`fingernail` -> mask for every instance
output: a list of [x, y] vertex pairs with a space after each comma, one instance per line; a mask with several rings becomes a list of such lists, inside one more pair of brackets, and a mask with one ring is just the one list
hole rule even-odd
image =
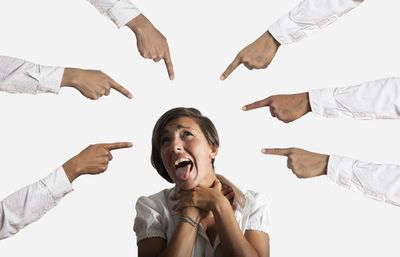
[[170, 76], [170, 80], [174, 80], [175, 79], [175, 75], [174, 74]]
[[261, 152], [265, 154], [267, 153], [267, 151], [264, 147], [262, 150], [261, 148]]
[[220, 80], [224, 80], [225, 79], [224, 75], [221, 75], [220, 78]]
[[243, 111], [246, 111], [247, 109], [246, 105], [245, 107], [244, 105], [242, 108]]

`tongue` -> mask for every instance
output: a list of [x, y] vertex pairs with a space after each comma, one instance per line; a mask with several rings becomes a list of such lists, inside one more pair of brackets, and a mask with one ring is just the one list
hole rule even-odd
[[190, 172], [190, 165], [186, 165], [186, 166], [178, 168], [176, 171], [176, 174], [178, 178], [185, 181], [189, 178]]

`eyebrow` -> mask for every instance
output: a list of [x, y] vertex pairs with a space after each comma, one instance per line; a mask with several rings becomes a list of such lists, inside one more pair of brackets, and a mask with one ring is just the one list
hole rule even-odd
[[[177, 124], [175, 128], [175, 131], [182, 129], [186, 129], [193, 130], [193, 128], [189, 127], [179, 124]], [[164, 134], [168, 133], [168, 130], [164, 129], [162, 133], [161, 134], [161, 138]]]

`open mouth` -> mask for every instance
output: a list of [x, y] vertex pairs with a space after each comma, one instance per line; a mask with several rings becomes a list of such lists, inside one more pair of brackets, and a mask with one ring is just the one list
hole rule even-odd
[[193, 161], [187, 158], [179, 158], [179, 159], [175, 161], [174, 168], [175, 166], [175, 172], [178, 178], [185, 181], [189, 178], [190, 173], [193, 167]]

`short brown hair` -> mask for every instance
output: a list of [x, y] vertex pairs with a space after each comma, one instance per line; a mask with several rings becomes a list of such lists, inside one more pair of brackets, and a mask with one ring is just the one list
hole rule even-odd
[[[219, 147], [219, 137], [216, 129], [214, 125], [211, 120], [207, 117], [202, 115], [200, 111], [194, 108], [179, 107], [170, 110], [165, 113], [159, 118], [154, 127], [152, 135], [152, 146], [151, 161], [152, 165], [163, 178], [172, 183], [173, 182], [168, 173], [162, 161], [161, 154], [161, 135], [166, 125], [171, 121], [175, 120], [179, 118], [184, 117], [192, 118], [200, 127], [202, 132], [205, 136], [210, 146]], [[214, 163], [214, 158], [212, 161], [212, 166]]]

